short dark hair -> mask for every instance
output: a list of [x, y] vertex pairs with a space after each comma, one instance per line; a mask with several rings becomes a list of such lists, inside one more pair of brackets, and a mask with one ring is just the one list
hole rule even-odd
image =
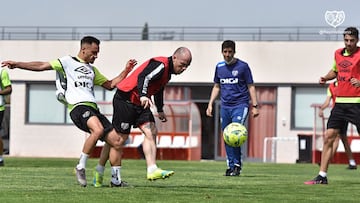
[[82, 38], [80, 43], [81, 45], [85, 44], [89, 44], [96, 43], [94, 44], [100, 45], [100, 40], [92, 36], [86, 36]]
[[356, 39], [359, 39], [359, 32], [357, 28], [355, 27], [349, 27], [345, 29], [343, 35], [343, 36], [348, 35], [350, 35], [356, 37]]
[[235, 42], [231, 40], [225, 40], [222, 44], [222, 50], [221, 50], [222, 52], [225, 48], [229, 48], [233, 49], [234, 53], [235, 51]]

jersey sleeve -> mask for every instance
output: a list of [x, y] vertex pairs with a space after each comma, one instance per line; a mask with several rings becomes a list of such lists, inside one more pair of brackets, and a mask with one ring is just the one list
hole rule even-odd
[[100, 72], [96, 67], [93, 67], [94, 69], [95, 76], [94, 81], [94, 85], [98, 85], [100, 86], [106, 82], [107, 81], [109, 80], [101, 73]]
[[4, 88], [11, 85], [11, 81], [8, 73], [6, 69], [3, 69], [1, 73], [1, 84], [2, 88]]
[[164, 100], [164, 86], [158, 93], [154, 95], [154, 100], [157, 110], [157, 112], [163, 112]]
[[137, 83], [137, 87], [139, 94], [140, 97], [145, 96], [147, 96], [148, 92], [148, 89], [150, 81], [157, 80], [161, 80], [165, 70], [165, 65], [163, 62], [153, 59], [151, 59], [144, 69], [139, 73]]
[[54, 60], [53, 60], [49, 62], [52, 68], [57, 71], [59, 72], [63, 72], [63, 70], [62, 65], [58, 59]]
[[338, 72], [336, 64], [336, 63], [335, 59], [333, 63], [332, 69], [334, 72]]
[[330, 96], [331, 98], [332, 94], [330, 88], [327, 88], [327, 96]]
[[216, 66], [214, 76], [213, 82], [216, 83], [220, 83], [220, 78], [218, 76], [218, 68], [220, 67]]
[[245, 79], [247, 84], [252, 84], [254, 83], [252, 73], [250, 68], [248, 64], [245, 64]]

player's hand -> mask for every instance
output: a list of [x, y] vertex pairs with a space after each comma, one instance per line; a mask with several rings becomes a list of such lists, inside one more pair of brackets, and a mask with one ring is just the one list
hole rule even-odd
[[327, 80], [326, 79], [325, 77], [320, 77], [319, 82], [319, 84], [325, 84]]
[[360, 87], [360, 81], [359, 80], [355, 78], [351, 78], [350, 81], [351, 84], [355, 87]]
[[206, 115], [210, 117], [214, 116], [212, 114], [212, 106], [208, 106], [207, 110], [206, 111]]
[[137, 65], [137, 61], [134, 59], [130, 59], [127, 63], [125, 69], [125, 71], [130, 72], [131, 72], [133, 68]]
[[145, 96], [141, 96], [143, 97], [140, 97], [141, 106], [145, 107], [143, 108], [145, 109], [151, 107], [153, 105], [151, 99]]
[[16, 68], [16, 64], [15, 66], [16, 62], [14, 61], [4, 61], [1, 63], [1, 67], [5, 67], [6, 65], [9, 69], [13, 69]]
[[162, 122], [166, 122], [167, 120], [166, 116], [164, 112], [158, 112], [158, 117]]
[[259, 117], [259, 109], [257, 108], [252, 108], [252, 115], [255, 119], [258, 115]]

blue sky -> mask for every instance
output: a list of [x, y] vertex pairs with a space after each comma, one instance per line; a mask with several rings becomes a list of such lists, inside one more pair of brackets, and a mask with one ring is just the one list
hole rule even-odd
[[225, 1], [215, 0], [184, 0], [180, 1], [162, 0], [101, 0], [63, 0], [59, 1], [49, 0], [12, 0], [2, 2], [1, 6], [0, 19], [0, 26], [143, 26], [146, 22], [151, 26], [214, 26], [218, 27], [223, 26], [327, 26], [324, 16], [326, 11], [344, 11], [346, 15], [345, 21], [341, 26], [356, 26], [360, 25], [360, 0], [301, 0], [297, 1], [289, 0], [229, 0]]

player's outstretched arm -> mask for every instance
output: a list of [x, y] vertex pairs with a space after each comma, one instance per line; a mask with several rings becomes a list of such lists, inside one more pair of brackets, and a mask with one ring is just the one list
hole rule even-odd
[[115, 88], [115, 86], [125, 78], [133, 69], [137, 64], [137, 61], [134, 59], [130, 59], [127, 63], [125, 69], [117, 76], [111, 80], [109, 80], [102, 85], [105, 89], [111, 90]]
[[42, 62], [38, 61], [28, 62], [21, 62], [8, 60], [2, 62], [1, 65], [3, 67], [7, 66], [10, 70], [11, 69], [17, 68], [26, 70], [37, 71], [52, 70], [52, 68], [49, 62]]

